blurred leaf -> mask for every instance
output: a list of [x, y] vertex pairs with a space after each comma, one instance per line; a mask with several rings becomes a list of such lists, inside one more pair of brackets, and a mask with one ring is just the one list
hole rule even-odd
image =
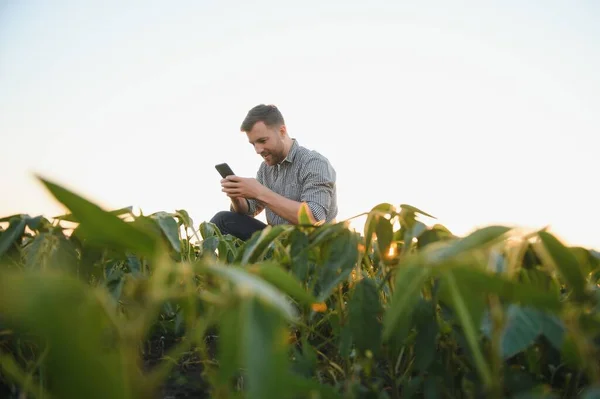
[[430, 244], [440, 241], [452, 239], [456, 238], [449, 230], [440, 224], [437, 224], [426, 230], [419, 235], [417, 239], [417, 248], [421, 249], [425, 247]]
[[290, 248], [291, 268], [298, 279], [303, 282], [308, 278], [308, 262], [309, 261], [307, 248], [309, 244], [308, 237], [301, 231], [295, 229], [289, 234]]
[[165, 212], [159, 212], [152, 215], [152, 219], [156, 220], [162, 231], [175, 251], [180, 252], [181, 250], [181, 245], [179, 235], [179, 228], [176, 221], [172, 216]]
[[32, 231], [47, 230], [51, 225], [51, 224], [45, 217], [41, 216], [37, 216], [37, 217], [27, 219], [27, 225]]
[[222, 386], [222, 389], [229, 390], [229, 387], [237, 372], [242, 366], [242, 346], [241, 337], [244, 319], [243, 318], [244, 314], [237, 308], [229, 308], [223, 311], [219, 318], [219, 335], [217, 355], [219, 366], [217, 374], [218, 384]]
[[458, 266], [451, 269], [453, 274], [465, 289], [473, 291], [472, 287], [477, 287], [476, 292], [485, 294], [490, 293], [496, 294], [502, 298], [509, 301], [538, 308], [539, 309], [556, 311], [562, 308], [562, 304], [559, 298], [551, 292], [548, 292], [536, 286], [528, 284], [521, 283], [507, 279], [501, 275], [491, 273], [474, 267], [462, 266]]
[[394, 293], [389, 307], [384, 314], [383, 323], [384, 326], [383, 337], [386, 342], [396, 331], [405, 329], [410, 324], [412, 315], [417, 303], [421, 297], [421, 290], [426, 280], [430, 277], [431, 269], [427, 267], [423, 267], [419, 265], [409, 265], [400, 268], [397, 272]]
[[230, 265], [228, 266], [216, 264], [207, 264], [198, 269], [199, 272], [206, 271], [230, 281], [234, 284], [239, 295], [243, 298], [250, 298], [255, 296], [260, 298], [278, 310], [290, 321], [294, 321], [296, 316], [296, 312], [283, 294], [276, 288], [262, 279], [237, 266]]
[[431, 218], [436, 219], [435, 217], [413, 206], [406, 204], [401, 204], [400, 207], [402, 209], [409, 212], [414, 213], [418, 213]]
[[437, 352], [436, 344], [438, 331], [438, 323], [436, 319], [434, 304], [433, 302], [420, 299], [413, 315], [417, 331], [417, 337], [414, 345], [415, 359], [415, 366], [417, 370], [426, 371], [434, 360]]
[[328, 384], [322, 384], [313, 379], [304, 378], [297, 376], [293, 376], [289, 380], [286, 391], [294, 394], [293, 398], [303, 398], [326, 399], [342, 399], [342, 395], [336, 391], [334, 387]]
[[374, 354], [378, 354], [381, 341], [382, 329], [382, 325], [379, 318], [382, 312], [382, 309], [376, 284], [372, 279], [364, 278], [356, 285], [348, 304], [348, 327], [352, 333], [352, 337], [357, 349], [363, 353], [368, 349]]
[[[120, 216], [133, 213], [132, 212], [133, 206], [130, 206], [106, 212], [112, 214], [110, 215]], [[58, 216], [51, 218], [70, 222], [79, 223], [81, 220], [77, 218], [77, 214], [67, 214], [59, 216]], [[44, 183], [44, 179], [39, 178], [43, 181]]]
[[180, 218], [183, 225], [187, 228], [192, 228], [193, 226], [193, 221], [186, 210], [180, 209], [181, 210], [176, 210], [175, 215], [176, 217]]
[[538, 233], [539, 236], [544, 246], [549, 253], [556, 268], [569, 286], [573, 291], [575, 300], [582, 300], [586, 298], [585, 287], [585, 277], [582, 272], [576, 258], [571, 251], [567, 248], [557, 239], [551, 234], [543, 231]]
[[523, 308], [515, 305], [510, 305], [506, 312], [507, 319], [505, 328], [502, 334], [502, 356], [507, 359], [523, 351], [533, 344], [538, 336], [541, 332], [541, 326], [542, 322], [539, 316], [539, 312], [534, 309]]
[[321, 248], [324, 263], [320, 266], [319, 283], [320, 288], [317, 297], [318, 302], [325, 301], [338, 284], [348, 277], [358, 259], [357, 236], [348, 230], [345, 230]]
[[287, 380], [288, 374], [287, 341], [288, 333], [280, 313], [275, 312], [256, 298], [251, 298], [243, 303], [243, 309], [245, 322], [242, 336], [243, 364], [248, 380], [247, 399], [276, 399], [281, 398], [288, 388]]
[[491, 373], [479, 346], [479, 323], [474, 321], [480, 319], [480, 315], [472, 314], [471, 309], [467, 304], [463, 295], [464, 292], [468, 292], [469, 288], [463, 284], [459, 285], [452, 271], [448, 271], [443, 277], [448, 286], [449, 292], [453, 307], [455, 311], [474, 359], [477, 371], [482, 379], [485, 386], [489, 387], [492, 382], [492, 378]]
[[201, 235], [204, 240], [208, 239], [209, 237], [216, 236], [222, 237], [222, 235], [219, 230], [216, 226], [215, 224], [208, 222], [201, 222], [199, 230]]
[[510, 228], [502, 226], [489, 226], [477, 230], [465, 237], [451, 242], [444, 246], [431, 251], [427, 252], [427, 261], [436, 264], [452, 258], [460, 254], [481, 248], [494, 242], [508, 232]]
[[59, 269], [70, 273], [77, 276], [77, 271], [78, 255], [73, 244], [61, 233], [39, 233], [34, 240], [24, 247], [25, 263], [27, 268], [36, 270]]
[[379, 217], [380, 217], [386, 214], [395, 214], [395, 208], [393, 204], [387, 203], [381, 203], [372, 208], [370, 212], [368, 213], [366, 221], [364, 225], [364, 232], [366, 252], [368, 252], [371, 247], [372, 237], [375, 232]]
[[281, 235], [289, 231], [290, 226], [284, 225], [278, 225], [274, 226], [268, 226], [259, 232], [254, 234], [239, 251], [238, 255], [238, 259], [241, 265], [244, 265], [257, 262], [265, 253], [271, 243]]
[[47, 340], [50, 348], [47, 356], [45, 371], [50, 384], [49, 389], [51, 396], [59, 398], [135, 398], [135, 382], [127, 378], [131, 370], [125, 370], [126, 359], [120, 349], [115, 330], [105, 309], [99, 301], [99, 292], [92, 290], [88, 286], [69, 276], [52, 273], [36, 272], [32, 274], [3, 274], [0, 278], [0, 312], [7, 324], [17, 328], [22, 328]]
[[378, 245], [378, 249], [382, 257], [387, 255], [389, 248], [393, 238], [393, 227], [389, 220], [381, 215], [376, 218], [376, 224], [375, 231]]
[[262, 264], [252, 265], [247, 270], [251, 273], [259, 275], [261, 278], [270, 283], [302, 304], [309, 306], [317, 302], [316, 298], [306, 291], [298, 281], [288, 272], [276, 263], [264, 263]]
[[115, 249], [128, 250], [151, 257], [154, 255], [156, 243], [155, 238], [144, 231], [136, 228], [120, 219], [115, 215], [109, 212], [104, 211], [98, 206], [62, 187], [40, 177], [38, 177], [55, 198], [67, 207], [85, 228], [88, 239], [93, 239], [97, 244], [110, 246]]
[[0, 259], [9, 248], [22, 236], [25, 230], [26, 224], [26, 219], [22, 218], [11, 220], [8, 228], [0, 234]]
[[306, 202], [302, 202], [298, 211], [298, 225], [303, 226], [311, 226], [315, 224], [316, 222], [308, 205]]
[[600, 399], [600, 386], [590, 386], [583, 391], [580, 396], [580, 399]]

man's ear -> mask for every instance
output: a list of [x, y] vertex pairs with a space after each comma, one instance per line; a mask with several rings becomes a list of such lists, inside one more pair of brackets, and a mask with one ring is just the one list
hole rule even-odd
[[282, 138], [284, 138], [287, 134], [287, 129], [285, 125], [281, 125], [279, 129], [279, 133]]

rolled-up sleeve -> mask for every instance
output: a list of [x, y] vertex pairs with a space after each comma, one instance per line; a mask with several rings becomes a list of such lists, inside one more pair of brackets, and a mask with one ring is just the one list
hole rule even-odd
[[327, 160], [320, 158], [314, 158], [307, 162], [302, 171], [302, 192], [300, 202], [306, 202], [316, 221], [326, 220], [331, 207], [336, 177], [335, 172]]

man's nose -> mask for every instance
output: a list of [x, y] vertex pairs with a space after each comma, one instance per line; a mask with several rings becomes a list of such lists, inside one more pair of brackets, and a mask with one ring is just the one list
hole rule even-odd
[[255, 152], [260, 155], [263, 151], [263, 147], [259, 145], [255, 145]]

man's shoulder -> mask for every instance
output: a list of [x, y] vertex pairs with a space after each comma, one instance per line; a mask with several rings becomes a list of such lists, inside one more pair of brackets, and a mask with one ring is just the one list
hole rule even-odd
[[303, 164], [314, 161], [320, 161], [325, 163], [331, 166], [331, 163], [328, 158], [318, 151], [316, 150], [305, 147], [299, 145], [298, 148], [298, 154], [297, 152], [298, 161]]

